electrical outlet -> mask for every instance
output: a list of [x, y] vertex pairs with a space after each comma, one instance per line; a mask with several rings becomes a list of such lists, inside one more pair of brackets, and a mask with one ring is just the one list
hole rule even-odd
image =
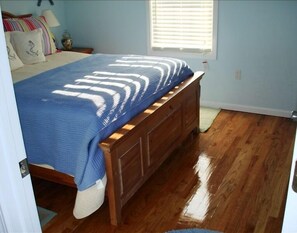
[[241, 70], [236, 70], [235, 73], [235, 80], [241, 80]]
[[206, 60], [202, 62], [203, 66], [203, 68], [205, 72], [209, 70], [209, 68], [208, 61]]

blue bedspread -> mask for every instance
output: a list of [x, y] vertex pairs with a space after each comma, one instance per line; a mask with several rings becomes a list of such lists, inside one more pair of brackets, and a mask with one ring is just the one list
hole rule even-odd
[[27, 155], [30, 163], [51, 165], [57, 170], [74, 176], [76, 184], [79, 190], [83, 190], [91, 186], [105, 174], [104, 158], [103, 153], [97, 143], [106, 138], [114, 131], [123, 125], [134, 116], [145, 109], [179, 83], [193, 73], [185, 62], [177, 59], [128, 55], [124, 56], [96, 54], [79, 61], [51, 70], [15, 84], [15, 91]]

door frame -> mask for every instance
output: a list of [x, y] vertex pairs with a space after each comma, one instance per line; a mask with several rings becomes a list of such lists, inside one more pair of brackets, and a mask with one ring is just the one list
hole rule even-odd
[[[14, 92], [10, 69], [8, 58], [8, 56], [0, 56], [0, 132], [0, 153], [1, 157], [0, 170], [0, 184], [1, 188], [0, 203], [0, 232], [41, 232], [41, 228], [34, 196], [30, 174], [26, 175], [23, 179], [20, 170], [19, 162], [26, 159], [26, 154], [21, 129]], [[3, 25], [1, 16], [0, 23], [0, 54], [7, 54]]]

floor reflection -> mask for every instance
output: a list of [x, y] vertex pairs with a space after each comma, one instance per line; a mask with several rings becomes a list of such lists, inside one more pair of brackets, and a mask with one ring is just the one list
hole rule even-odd
[[195, 172], [197, 175], [200, 182], [199, 184], [198, 182], [198, 187], [197, 191], [193, 193], [193, 195], [189, 201], [187, 202], [186, 206], [183, 211], [183, 216], [186, 217], [194, 219], [192, 220], [200, 221], [202, 222], [205, 218], [207, 214], [210, 200], [210, 195], [211, 195], [208, 190], [208, 181], [212, 171], [212, 167], [210, 159], [205, 153], [201, 153], [195, 166], [194, 167]]

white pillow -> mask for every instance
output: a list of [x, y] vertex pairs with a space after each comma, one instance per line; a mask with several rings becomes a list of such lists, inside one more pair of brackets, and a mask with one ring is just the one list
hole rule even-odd
[[36, 63], [43, 62], [46, 60], [44, 54], [43, 55], [42, 42], [42, 28], [41, 30], [40, 28], [35, 30], [27, 32], [23, 32], [15, 31], [11, 32], [11, 38], [13, 43], [12, 43], [16, 50], [16, 52], [24, 64], [32, 64]]
[[23, 62], [20, 59], [16, 53], [10, 41], [10, 32], [5, 32], [6, 45], [7, 49], [8, 56], [9, 60], [10, 68], [11, 70], [15, 70], [24, 66]]

